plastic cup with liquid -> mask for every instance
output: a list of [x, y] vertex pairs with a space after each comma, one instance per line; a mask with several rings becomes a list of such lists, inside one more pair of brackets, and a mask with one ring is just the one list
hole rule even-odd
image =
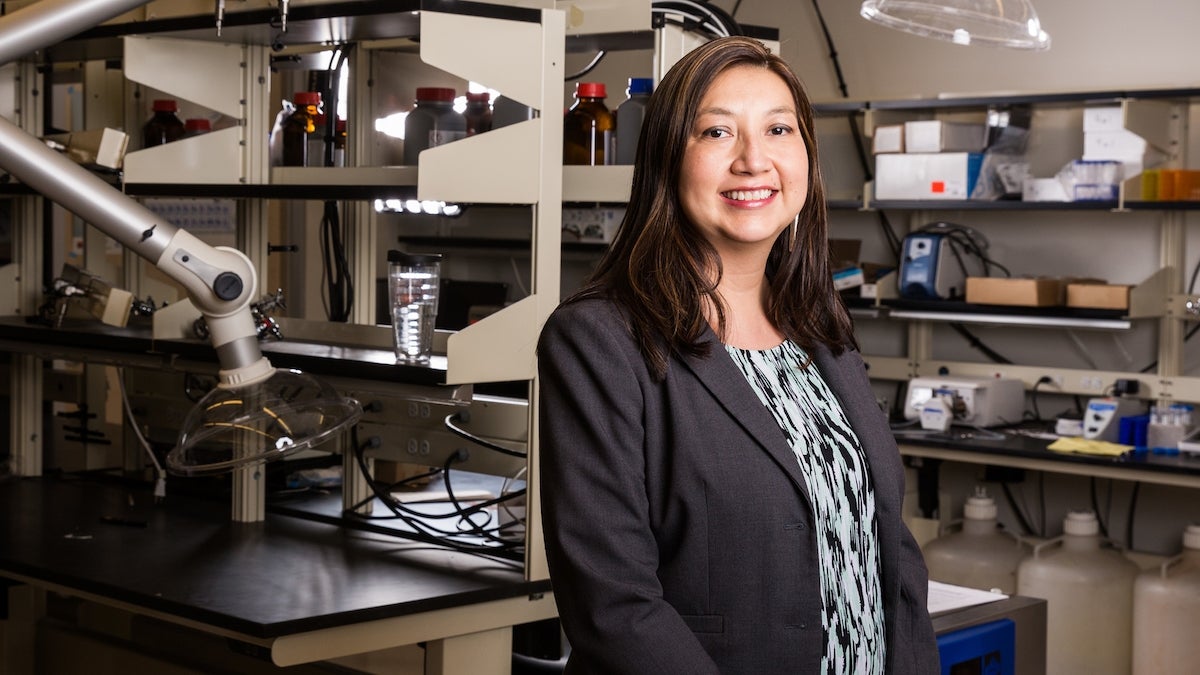
[[396, 363], [424, 365], [429, 363], [432, 350], [434, 328], [438, 307], [441, 254], [411, 254], [391, 249], [388, 253], [389, 272], [388, 283], [391, 305]]

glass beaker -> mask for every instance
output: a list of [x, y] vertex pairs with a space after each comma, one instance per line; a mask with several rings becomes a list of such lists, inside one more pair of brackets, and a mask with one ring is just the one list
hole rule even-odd
[[392, 249], [388, 253], [389, 273], [388, 282], [396, 359], [397, 363], [428, 365], [431, 356], [435, 320], [438, 308], [441, 254], [411, 254]]

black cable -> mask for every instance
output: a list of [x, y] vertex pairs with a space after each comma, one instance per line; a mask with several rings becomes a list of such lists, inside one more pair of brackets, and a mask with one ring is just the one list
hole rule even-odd
[[949, 324], [951, 328], [964, 337], [972, 347], [982, 352], [995, 363], [1008, 364], [1012, 364], [1012, 361], [992, 349], [982, 342], [963, 325], [960, 323], [954, 322]]
[[[812, 4], [829, 51], [828, 55], [834, 68], [837, 84], [843, 98], [849, 98], [848, 88], [843, 73], [835, 44], [817, 0], [812, 0]], [[873, 181], [873, 174], [862, 133], [856, 118], [856, 113], [847, 113], [847, 119], [863, 173], [865, 182]], [[901, 258], [901, 241], [885, 212], [877, 209], [878, 222], [886, 242], [897, 264]]]
[[1038, 405], [1037, 399], [1040, 385], [1051, 383], [1052, 379], [1048, 376], [1042, 376], [1036, 381], [1031, 389], [1031, 404], [1033, 411], [1035, 421], [1042, 421], [1042, 419]]
[[1134, 550], [1133, 544], [1135, 511], [1140, 487], [1140, 481], [1134, 483], [1130, 499], [1127, 521], [1126, 544], [1127, 550]]
[[[358, 443], [356, 426], [351, 431], [356, 462], [372, 493], [393, 513], [393, 517], [365, 515], [346, 509], [345, 514], [365, 520], [397, 519], [412, 529], [412, 533], [395, 531], [393, 534], [447, 547], [460, 552], [476, 555], [502, 557], [505, 553], [523, 550], [523, 542], [503, 539], [470, 520], [470, 516], [502, 502], [524, 496], [525, 488], [465, 508], [454, 499], [455, 509], [452, 513], [438, 514], [425, 512], [413, 509], [399, 502], [381, 488], [379, 482], [374, 480], [366, 464], [365, 449], [378, 446], [378, 438], [373, 438], [364, 443]], [[471, 524], [471, 528], [452, 531], [439, 528], [425, 521], [443, 519], [456, 518], [461, 522], [465, 521]], [[464, 459], [465, 452], [451, 454], [441, 469], [441, 473], [449, 473], [451, 464]], [[488, 539], [493, 544], [483, 544], [456, 539], [465, 536]], [[493, 531], [500, 531], [504, 527], [497, 527]]]
[[593, 71], [606, 55], [606, 50], [600, 50], [592, 60], [581, 70], [564, 78], [564, 81], [570, 82], [581, 78]]
[[[952, 223], [942, 222], [934, 222], [921, 227], [918, 231], [923, 232], [939, 233], [946, 237], [951, 243], [951, 251], [958, 257], [956, 249], [960, 246], [982, 264], [985, 276], [990, 276], [991, 268], [996, 268], [1003, 272], [1006, 277], [1012, 277], [1011, 273], [1006, 267], [986, 255], [987, 242], [982, 234], [969, 227]], [[964, 274], [970, 276], [963, 267]]]
[[334, 148], [337, 131], [337, 119], [338, 95], [340, 88], [340, 81], [342, 68], [346, 59], [346, 45], [336, 50], [336, 61], [331, 56], [330, 68], [329, 89], [325, 94], [326, 123], [324, 131], [323, 156], [323, 166], [330, 167], [334, 166]]
[[653, 0], [651, 4], [651, 11], [652, 15], [664, 16], [674, 14], [695, 22], [695, 26], [687, 26], [685, 20], [685, 28], [694, 32], [698, 29], [715, 37], [738, 35], [743, 34], [740, 24], [721, 8], [704, 0], [697, 2], [690, 0]]
[[[1200, 329], [1200, 323], [1197, 323], [1190, 328], [1184, 335], [1183, 342], [1186, 342], [1192, 338]], [[1158, 360], [1156, 359], [1139, 371], [1145, 373], [1154, 370], [1158, 364]]]
[[1094, 476], [1089, 480], [1090, 490], [1090, 498], [1093, 510], [1096, 516], [1100, 533], [1103, 537], [1108, 537], [1108, 531], [1106, 519], [1102, 514], [1099, 504], [1097, 492], [1097, 482]]
[[737, 0], [729, 13], [731, 17], [735, 17], [740, 7], [742, 0]]
[[1046, 534], [1046, 525], [1047, 521], [1046, 506], [1045, 481], [1045, 471], [1038, 472], [1039, 480], [1039, 499], [1040, 521], [1040, 526], [1039, 537], [1044, 538]]
[[490, 450], [513, 457], [526, 458], [526, 453], [509, 449], [475, 435], [458, 426], [455, 422], [462, 422], [469, 421], [469, 413], [463, 412], [456, 412], [448, 415], [444, 418], [444, 424], [447, 429], [456, 435]]
[[323, 293], [329, 321], [342, 322], [348, 321], [353, 305], [353, 284], [346, 252], [346, 233], [340, 221], [337, 202], [329, 200], [324, 202], [323, 216], [321, 223], [322, 242], [321, 247], [323, 266], [322, 274], [325, 281]]
[[1024, 534], [1033, 534], [1033, 530], [1030, 525], [1029, 521], [1016, 503], [1008, 483], [1001, 480], [1000, 485], [1012, 512], [1017, 519], [1021, 527]]

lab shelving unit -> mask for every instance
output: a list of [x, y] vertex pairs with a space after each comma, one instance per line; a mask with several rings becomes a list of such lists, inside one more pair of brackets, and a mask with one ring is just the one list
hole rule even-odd
[[[563, 70], [568, 15], [550, 2], [463, 2], [440, 0], [330, 2], [293, 0], [285, 34], [279, 22], [278, 2], [229, 3], [221, 35], [216, 35], [210, 3], [158, 2], [80, 35], [49, 51], [49, 59], [122, 58], [128, 79], [198, 104], [237, 120], [235, 127], [127, 154], [122, 190], [133, 196], [220, 197], [240, 199], [238, 246], [256, 264], [262, 289], [268, 272], [267, 199], [331, 199], [360, 201], [347, 215], [355, 236], [350, 254], [357, 289], [355, 322], [363, 325], [343, 329], [293, 322], [297, 332], [351, 335], [390, 353], [390, 329], [373, 326], [376, 229], [372, 212], [360, 203], [404, 190], [420, 199], [521, 206], [530, 212], [531, 283], [528, 296], [445, 340], [445, 357], [414, 379], [415, 395], [428, 406], [461, 407], [472, 383], [528, 381], [526, 454], [525, 559], [521, 574], [528, 585], [527, 597], [497, 598], [503, 618], [463, 623], [450, 629], [425, 626], [418, 631], [437, 643], [436, 672], [482, 672], [473, 649], [510, 650], [511, 638], [492, 639], [495, 628], [554, 616], [538, 516], [536, 340], [541, 324], [558, 303], [562, 186], [561, 171]], [[372, 154], [365, 134], [351, 135], [346, 169], [270, 168], [265, 122], [268, 118], [273, 45], [358, 43], [353, 58], [370, 59], [371, 44], [410, 39], [421, 60], [453, 77], [481, 82], [542, 113], [533, 119], [423, 152], [417, 167], [354, 166], [354, 160]], [[14, 474], [34, 477], [42, 473], [42, 359], [71, 353], [112, 364], [147, 365], [143, 354], [30, 345], [12, 358], [11, 380]], [[14, 218], [19, 227], [14, 263], [3, 271], [18, 280], [11, 313], [31, 317], [42, 295], [38, 217], [21, 205]], [[368, 639], [317, 641], [289, 638], [288, 645], [305, 644], [300, 656], [275, 656], [294, 663], [396, 643], [386, 627], [356, 626]], [[262, 520], [262, 481], [235, 475], [235, 520]], [[37, 135], [42, 117], [33, 64], [22, 65], [22, 126]], [[352, 129], [372, 129], [370, 111], [363, 109], [366, 68], [360, 68], [351, 90]], [[451, 653], [439, 632], [473, 624], [479, 629]], [[347, 373], [339, 381], [351, 394], [377, 392], [370, 380]], [[346, 505], [367, 494], [363, 482], [351, 480], [353, 461], [347, 459]], [[13, 186], [17, 201], [35, 210], [41, 198]], [[618, 18], [598, 11], [590, 20], [617, 30]], [[137, 273], [130, 270], [122, 281], [137, 291]], [[170, 369], [185, 364], [170, 356], [159, 364]], [[9, 349], [22, 349], [22, 337], [4, 340]], [[368, 411], [369, 416], [403, 415], [398, 410]], [[126, 270], [139, 268], [138, 261], [128, 257]], [[250, 517], [237, 518], [237, 508], [246, 508]], [[385, 377], [405, 375], [387, 367]], [[482, 606], [479, 616], [497, 616]], [[379, 383], [394, 395], [396, 385]]]
[[[1158, 268], [1132, 287], [1128, 312], [1079, 312], [988, 308], [986, 312], [962, 303], [907, 303], [894, 300], [894, 289], [872, 305], [870, 317], [907, 322], [907, 349], [903, 357], [868, 356], [872, 377], [896, 381], [947, 371], [963, 375], [992, 376], [996, 374], [1019, 378], [1030, 388], [1044, 375], [1054, 378], [1053, 392], [1080, 395], [1103, 395], [1103, 388], [1118, 378], [1138, 380], [1142, 397], [1167, 401], [1200, 402], [1200, 378], [1182, 375], [1183, 326], [1195, 316], [1184, 308], [1192, 296], [1184, 286], [1186, 213], [1200, 210], [1200, 202], [1139, 200], [1139, 175], [1121, 182], [1117, 200], [1100, 202], [1070, 202], [876, 200], [870, 180], [863, 185], [857, 198], [841, 198], [830, 202], [831, 210], [904, 213], [912, 228], [951, 216], [969, 226], [972, 217], [1001, 213], [1053, 218], [1060, 213], [1094, 213], [1119, 219], [1125, 214], [1154, 213], [1158, 222]], [[1200, 98], [1200, 88], [1073, 92], [834, 102], [816, 107], [823, 118], [850, 116], [869, 139], [875, 126], [922, 119], [970, 120], [983, 123], [988, 109], [1028, 106], [1033, 112], [1035, 129], [1043, 117], [1055, 116], [1082, 139], [1079, 122], [1084, 106], [1121, 106], [1124, 128], [1141, 136], [1162, 161], [1151, 168], [1185, 168], [1189, 111]], [[1049, 329], [1128, 330], [1141, 321], [1158, 321], [1157, 372], [1107, 372], [1002, 364], [951, 361], [937, 358], [933, 352], [933, 325], [953, 322]], [[1073, 157], [1063, 154], [1062, 163]], [[1040, 150], [1031, 146], [1030, 155]]]

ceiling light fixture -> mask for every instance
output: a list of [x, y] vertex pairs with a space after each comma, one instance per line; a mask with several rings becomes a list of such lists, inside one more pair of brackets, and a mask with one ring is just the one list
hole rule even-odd
[[860, 15], [875, 23], [921, 36], [939, 39], [963, 45], [980, 45], [1042, 51], [1050, 48], [1050, 37], [1042, 27], [1030, 0], [949, 0], [931, 1], [909, 0], [863, 0]]

